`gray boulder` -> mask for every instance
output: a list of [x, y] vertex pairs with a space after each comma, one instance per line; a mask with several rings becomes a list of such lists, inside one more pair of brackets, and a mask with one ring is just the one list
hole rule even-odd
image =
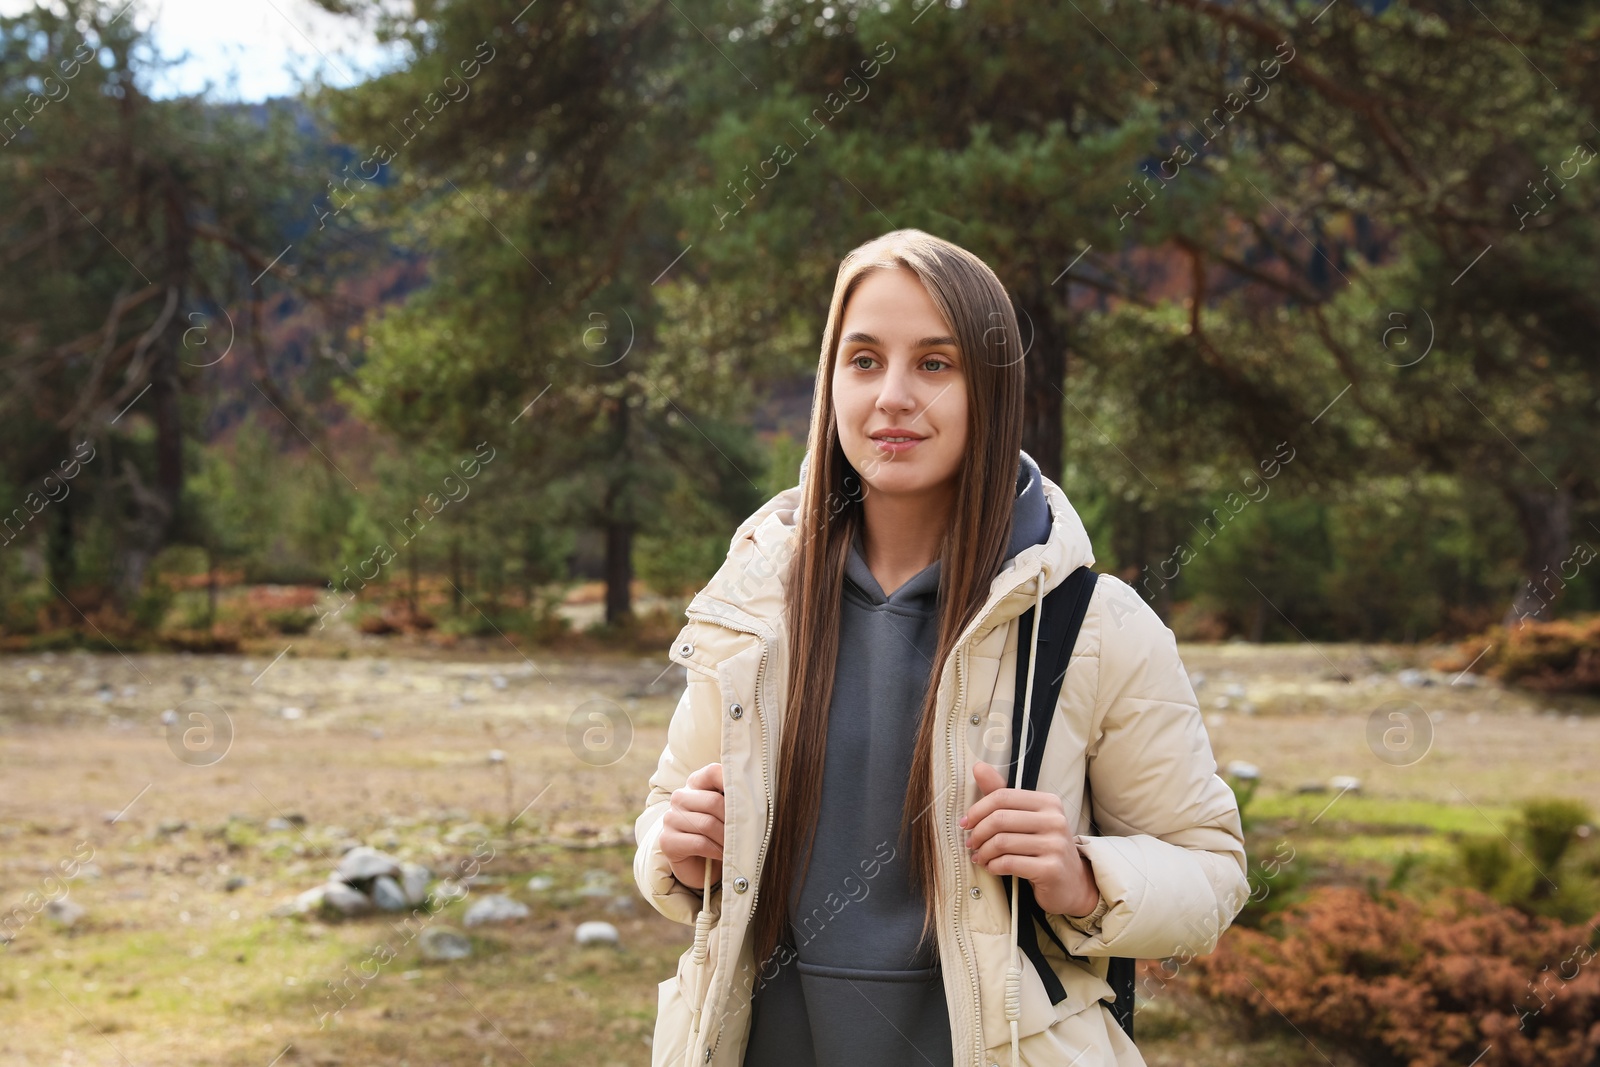
[[463, 919], [463, 923], [468, 926], [517, 920], [528, 917], [530, 912], [527, 906], [502, 893], [481, 898], [469, 907]]
[[423, 959], [432, 962], [442, 962], [469, 958], [472, 952], [471, 940], [459, 932], [448, 927], [430, 926], [421, 933], [418, 940], [420, 953]]

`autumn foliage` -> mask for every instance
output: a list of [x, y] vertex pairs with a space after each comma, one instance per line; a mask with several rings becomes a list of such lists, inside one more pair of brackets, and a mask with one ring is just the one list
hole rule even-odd
[[1480, 1067], [1587, 1067], [1600, 1062], [1600, 963], [1594, 962], [1600, 937], [1600, 915], [1581, 926], [1524, 914], [1471, 889], [1453, 889], [1423, 904], [1390, 891], [1375, 895], [1349, 887], [1324, 887], [1289, 908], [1265, 931], [1231, 928], [1214, 953], [1193, 962], [1198, 991], [1268, 1025], [1290, 1023], [1309, 1038], [1363, 1053], [1366, 1063], [1399, 1067], [1442, 1067], [1472, 1063]]

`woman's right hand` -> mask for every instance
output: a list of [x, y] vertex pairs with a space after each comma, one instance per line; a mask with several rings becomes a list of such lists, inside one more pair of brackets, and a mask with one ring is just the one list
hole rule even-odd
[[723, 769], [721, 763], [711, 763], [691, 773], [683, 787], [672, 792], [658, 844], [671, 866], [674, 876], [686, 886], [698, 890], [704, 889], [705, 857], [712, 858], [712, 883], [720, 882], [723, 851], [725, 808]]

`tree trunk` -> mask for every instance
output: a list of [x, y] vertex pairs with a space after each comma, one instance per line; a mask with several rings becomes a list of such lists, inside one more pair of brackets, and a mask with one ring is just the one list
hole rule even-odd
[[47, 529], [46, 560], [50, 581], [59, 589], [65, 591], [69, 589], [75, 576], [75, 557], [74, 530], [70, 494], [56, 504]]
[[1524, 537], [1523, 566], [1525, 579], [1511, 603], [1503, 619], [1503, 626], [1512, 627], [1524, 619], [1546, 621], [1554, 616], [1553, 607], [1566, 585], [1576, 574], [1571, 558], [1571, 515], [1572, 495], [1570, 489], [1534, 490], [1512, 487], [1505, 491], [1516, 512]]
[[631, 555], [635, 527], [629, 457], [629, 410], [626, 396], [618, 399], [612, 415], [615, 438], [618, 475], [614, 476], [608, 489], [604, 515], [606, 547], [605, 564], [605, 623], [610, 627], [632, 619], [631, 584], [633, 575]]
[[1022, 448], [1035, 460], [1044, 476], [1060, 485], [1064, 469], [1063, 392], [1067, 366], [1066, 336], [1057, 326], [1052, 309], [1055, 300], [1036, 299], [1019, 300], [1019, 327], [1027, 350], [1025, 358], [1024, 417]]

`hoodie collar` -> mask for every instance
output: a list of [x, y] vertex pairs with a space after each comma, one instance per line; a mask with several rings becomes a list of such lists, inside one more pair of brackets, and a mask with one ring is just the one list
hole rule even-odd
[[[852, 538], [851, 548], [846, 563], [846, 576], [874, 606], [892, 602], [909, 608], [932, 611], [937, 604], [937, 592], [942, 569], [940, 560], [935, 560], [887, 596], [865, 561], [859, 525]], [[1013, 525], [1004, 559], [1009, 560], [1023, 549], [1047, 540], [1050, 530], [1050, 510], [1044, 494], [1041, 473], [1035, 461], [1024, 451], [1020, 451], [1013, 510]]]
[[[798, 545], [795, 523], [803, 482], [776, 495], [738, 526], [725, 559], [708, 584], [690, 600], [687, 612], [747, 632], [759, 633], [771, 639], [781, 627], [788, 579], [788, 566]], [[1084, 524], [1058, 485], [1042, 475], [1026, 452], [1019, 452], [1020, 474], [1030, 478], [1019, 497], [1011, 549], [1029, 538], [1021, 522], [1026, 518], [1040, 536], [1008, 556], [990, 584], [989, 595], [962, 638], [1010, 622], [1031, 606], [1039, 589], [1033, 579], [1041, 575], [1046, 593], [1081, 565], [1094, 565], [1092, 548]], [[1041, 514], [1028, 499], [1035, 478], [1045, 506]]]

